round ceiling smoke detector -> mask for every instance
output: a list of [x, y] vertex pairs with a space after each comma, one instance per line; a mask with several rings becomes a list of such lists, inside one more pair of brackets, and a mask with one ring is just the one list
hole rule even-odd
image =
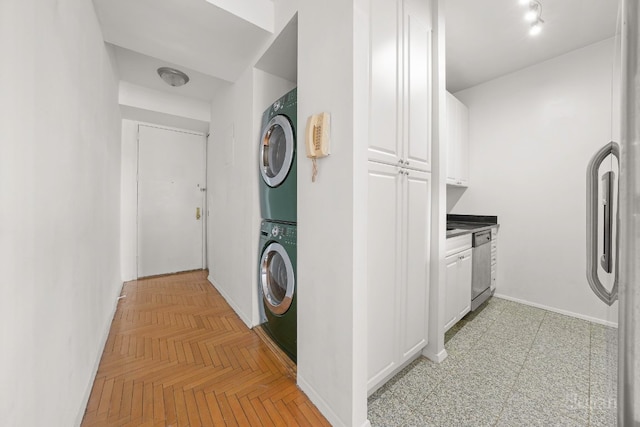
[[168, 67], [162, 67], [157, 69], [158, 75], [168, 84], [174, 87], [178, 87], [184, 85], [189, 81], [189, 77], [181, 71]]

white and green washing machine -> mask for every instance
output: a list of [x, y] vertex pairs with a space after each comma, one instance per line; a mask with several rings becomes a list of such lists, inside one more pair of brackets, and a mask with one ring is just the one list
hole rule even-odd
[[294, 89], [277, 100], [263, 113], [261, 138], [259, 144], [260, 182], [259, 186], [261, 215], [264, 220], [292, 223], [297, 221], [297, 177], [296, 154], [297, 116], [297, 89]]
[[260, 293], [265, 316], [264, 328], [282, 350], [295, 362], [297, 357], [296, 261], [297, 257], [296, 225], [292, 224], [262, 221], [261, 226], [259, 263], [258, 276]]

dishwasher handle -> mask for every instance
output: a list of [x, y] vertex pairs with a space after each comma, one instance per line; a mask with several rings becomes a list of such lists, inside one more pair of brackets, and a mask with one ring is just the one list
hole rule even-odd
[[491, 230], [488, 230], [484, 231], [473, 233], [472, 245], [473, 247], [477, 247], [491, 242]]

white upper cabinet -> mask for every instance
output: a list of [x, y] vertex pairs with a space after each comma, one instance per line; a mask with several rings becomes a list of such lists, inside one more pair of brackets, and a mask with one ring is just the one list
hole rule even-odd
[[370, 127], [369, 160], [401, 166], [412, 169], [427, 171], [431, 170], [431, 50], [432, 28], [428, 2], [415, 0], [371, 0], [370, 43], [371, 72], [370, 81]]
[[468, 125], [469, 117], [468, 108], [461, 102], [447, 91], [446, 106], [447, 138], [446, 142], [447, 146], [447, 184], [467, 187], [469, 184], [469, 130]]
[[399, 129], [399, 95], [401, 86], [399, 68], [400, 50], [398, 36], [401, 5], [395, 0], [371, 0], [370, 17], [370, 58], [371, 62], [370, 79], [370, 120], [369, 159], [389, 164], [396, 164], [401, 157], [401, 141]]

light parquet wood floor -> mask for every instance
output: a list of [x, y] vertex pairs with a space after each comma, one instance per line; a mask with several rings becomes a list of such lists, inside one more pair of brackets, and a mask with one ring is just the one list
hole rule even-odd
[[257, 335], [247, 328], [207, 279], [206, 272], [199, 271], [126, 282], [115, 314], [83, 420], [82, 426], [296, 426], [329, 426], [317, 409], [297, 387], [291, 373]]

